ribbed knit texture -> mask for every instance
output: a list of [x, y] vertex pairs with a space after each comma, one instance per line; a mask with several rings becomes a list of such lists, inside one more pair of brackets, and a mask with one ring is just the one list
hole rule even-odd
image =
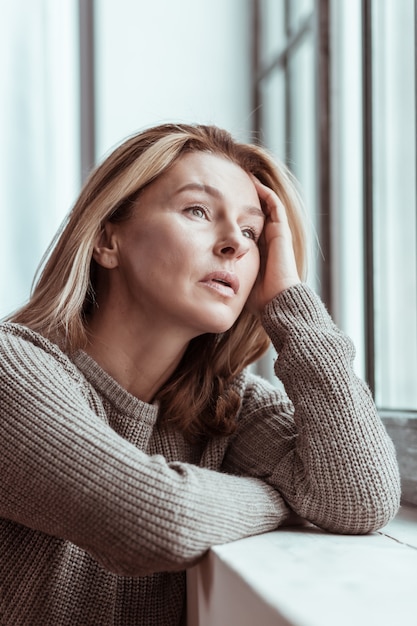
[[301, 516], [332, 532], [365, 533], [384, 525], [396, 513], [399, 502], [399, 476], [393, 447], [378, 416], [367, 387], [355, 376], [352, 367], [353, 349], [350, 341], [334, 325], [317, 296], [304, 284], [285, 291], [266, 307], [263, 322], [280, 355], [275, 368], [289, 396], [247, 371], [234, 382], [242, 398], [238, 429], [231, 438], [215, 438], [203, 446], [193, 446], [158, 418], [158, 406], [143, 403], [124, 390], [87, 355], [79, 351], [72, 361], [55, 346], [37, 334], [16, 324], [2, 324], [0, 328], [0, 622], [4, 626], [177, 626], [184, 623], [185, 568], [196, 561], [212, 545], [275, 529], [289, 517], [286, 502]]

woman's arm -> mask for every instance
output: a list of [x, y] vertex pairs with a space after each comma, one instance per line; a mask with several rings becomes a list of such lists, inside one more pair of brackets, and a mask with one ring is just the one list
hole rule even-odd
[[295, 512], [322, 527], [336, 532], [363, 533], [383, 526], [398, 510], [400, 491], [398, 469], [392, 444], [379, 418], [368, 388], [355, 374], [353, 368], [354, 349], [352, 343], [334, 324], [319, 299], [299, 278], [292, 242], [292, 236], [284, 206], [276, 194], [254, 178], [254, 182], [263, 205], [266, 219], [262, 242], [263, 265], [248, 305], [262, 316], [263, 323], [279, 355], [275, 369], [285, 388], [292, 404], [266, 389], [262, 395], [256, 393], [247, 402], [241, 423], [225, 461], [225, 470], [261, 477], [281, 492]]
[[122, 575], [143, 575], [156, 571], [181, 569], [192, 563], [212, 545], [273, 529], [288, 517], [288, 509], [279, 493], [260, 480], [226, 475], [182, 463], [167, 463], [162, 456], [148, 456], [114, 432], [89, 406], [83, 377], [63, 354], [53, 356], [40, 346], [5, 332], [0, 332], [0, 516], [31, 528], [72, 542], [87, 551], [108, 569]]
[[258, 383], [247, 396], [238, 430], [225, 458], [224, 467], [227, 471], [256, 476], [275, 486], [297, 514], [330, 531], [346, 533], [365, 533], [379, 528], [395, 515], [399, 505], [400, 488], [398, 470], [393, 446], [378, 415], [368, 388], [355, 374], [352, 366], [354, 351], [351, 341], [335, 326], [318, 297], [306, 285], [298, 284], [279, 294], [264, 310], [263, 323], [278, 353], [275, 369], [291, 401], [265, 384]]

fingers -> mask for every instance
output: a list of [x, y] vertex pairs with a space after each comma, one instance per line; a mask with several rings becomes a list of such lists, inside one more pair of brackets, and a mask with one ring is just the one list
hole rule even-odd
[[273, 190], [262, 183], [253, 175], [251, 175], [252, 180], [256, 188], [259, 197], [263, 206], [264, 211], [266, 215], [271, 221], [286, 224], [288, 223], [286, 211], [284, 205], [281, 201], [278, 196]]
[[251, 304], [259, 311], [277, 295], [286, 289], [300, 282], [298, 274], [291, 229], [289, 223], [285, 206], [274, 191], [252, 176], [253, 181], [266, 217], [265, 225], [260, 242], [261, 264], [261, 270], [251, 296]]

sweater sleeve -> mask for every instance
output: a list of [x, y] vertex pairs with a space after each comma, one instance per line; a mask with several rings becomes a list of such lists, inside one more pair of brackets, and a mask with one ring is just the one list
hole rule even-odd
[[274, 529], [288, 517], [289, 511], [280, 494], [258, 478], [227, 475], [181, 462], [168, 463], [162, 456], [148, 456], [117, 434], [90, 408], [85, 389], [85, 381], [75, 366], [63, 355], [53, 357], [41, 347], [5, 332], [0, 332], [0, 516], [35, 530], [70, 541], [88, 552], [107, 569], [121, 575], [134, 576], [155, 572], [182, 569], [195, 561], [212, 545]]
[[279, 491], [297, 514], [323, 528], [334, 532], [358, 534], [373, 531], [385, 525], [399, 509], [400, 483], [394, 448], [378, 415], [368, 387], [354, 374], [353, 367], [354, 349], [350, 339], [335, 326], [318, 297], [303, 283], [283, 292], [268, 305], [263, 316], [263, 323], [278, 353], [274, 371], [283, 383], [288, 397], [265, 383], [258, 383], [247, 398], [238, 428], [224, 461], [224, 470], [260, 477]]

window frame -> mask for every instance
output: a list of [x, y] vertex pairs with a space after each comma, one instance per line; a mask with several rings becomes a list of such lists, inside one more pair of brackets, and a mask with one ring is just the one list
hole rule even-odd
[[95, 116], [96, 104], [95, 81], [95, 53], [94, 0], [78, 0], [79, 32], [79, 86], [80, 98], [79, 104], [80, 114], [80, 169], [81, 181], [85, 180], [96, 163], [96, 131]]
[[[375, 305], [374, 264], [375, 260], [374, 249], [374, 200], [373, 181], [374, 177], [373, 164], [373, 61], [372, 53], [373, 45], [372, 12], [374, 0], [362, 0], [362, 66], [363, 88], [363, 143], [364, 175], [363, 181], [364, 233], [364, 242], [365, 278], [364, 282], [365, 322], [365, 365], [366, 379], [374, 396], [375, 394]], [[417, 505], [417, 410], [412, 408], [407, 411], [378, 407], [379, 413], [396, 447], [402, 481], [402, 501]], [[416, 44], [417, 22], [417, 0], [414, 1], [415, 72], [417, 68], [417, 48]], [[417, 87], [415, 105], [417, 101]]]
[[[334, 258], [337, 253], [332, 246], [332, 237], [334, 225], [332, 217], [332, 182], [334, 174], [332, 162], [332, 138], [331, 79], [332, 50], [331, 45], [331, 22], [332, 0], [314, 0], [312, 13], [293, 31], [288, 29], [290, 4], [291, 0], [283, 0], [287, 35], [287, 42], [267, 65], [262, 66], [262, 0], [252, 0], [252, 20], [253, 26], [252, 49], [252, 80], [253, 130], [255, 136], [262, 137], [262, 109], [263, 105], [261, 83], [277, 66], [285, 68], [291, 55], [302, 40], [306, 32], [313, 32], [315, 42], [316, 84], [316, 112], [317, 180], [317, 205], [320, 209], [317, 223], [318, 237], [322, 254], [319, 263], [319, 275], [320, 295], [333, 316], [335, 308], [337, 295], [333, 287], [336, 283]], [[361, 0], [362, 40], [361, 60], [362, 66], [362, 125], [363, 219], [364, 307], [363, 313], [364, 333], [364, 360], [365, 378], [375, 398], [375, 296], [374, 271], [375, 267], [374, 228], [373, 149], [373, 69], [372, 12], [373, 0]], [[386, 409], [378, 406], [379, 413], [396, 447], [402, 479], [402, 496], [404, 502], [417, 505], [417, 408], [411, 407], [409, 411]], [[289, 123], [291, 112], [291, 87], [287, 73], [286, 78], [285, 99], [286, 143], [291, 142]], [[414, 31], [416, 42], [417, 24], [417, 0], [414, 0]], [[417, 72], [417, 48], [415, 44], [415, 68]], [[417, 103], [417, 78], [415, 103]]]

